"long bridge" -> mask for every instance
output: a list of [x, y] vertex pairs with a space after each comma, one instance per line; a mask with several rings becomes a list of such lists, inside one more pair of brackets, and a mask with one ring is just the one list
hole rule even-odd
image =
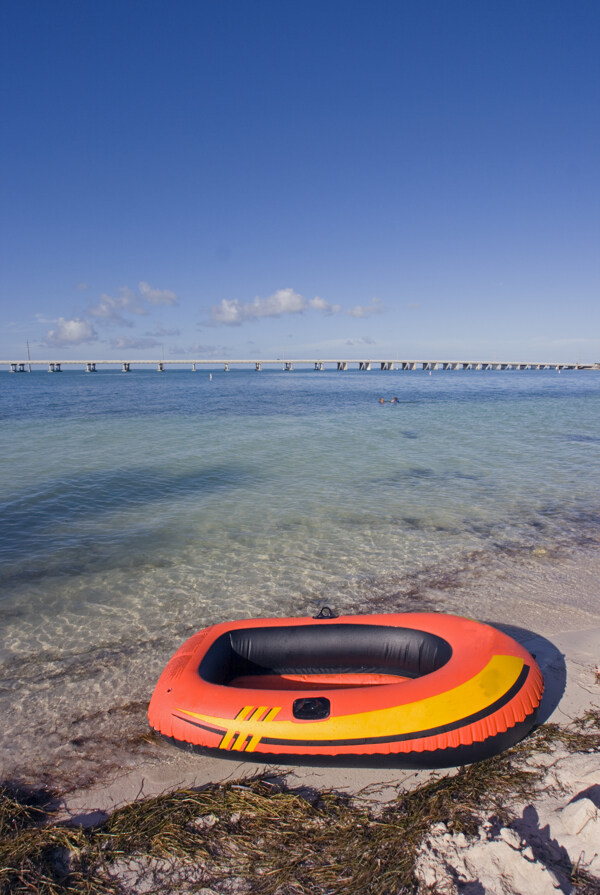
[[600, 363], [575, 363], [553, 362], [549, 363], [513, 361], [451, 360], [421, 359], [417, 360], [397, 359], [357, 360], [322, 359], [223, 359], [179, 359], [175, 360], [155, 359], [111, 360], [61, 360], [57, 359], [41, 360], [0, 360], [0, 369], [7, 366], [11, 373], [31, 372], [33, 367], [41, 367], [52, 373], [57, 373], [68, 367], [80, 367], [87, 372], [92, 373], [105, 366], [120, 366], [122, 371], [127, 373], [137, 366], [152, 366], [161, 373], [169, 366], [189, 366], [194, 373], [201, 367], [221, 368], [227, 373], [233, 366], [250, 366], [259, 371], [268, 366], [279, 366], [285, 371], [292, 371], [297, 367], [312, 366], [316, 372], [329, 368], [347, 372], [352, 366], [362, 371], [377, 369], [382, 371], [453, 370], [600, 370]]

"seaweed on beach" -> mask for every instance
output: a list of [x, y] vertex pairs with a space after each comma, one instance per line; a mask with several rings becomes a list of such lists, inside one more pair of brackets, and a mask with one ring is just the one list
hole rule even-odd
[[[416, 891], [414, 869], [417, 850], [432, 825], [443, 820], [451, 830], [475, 833], [483, 803], [499, 808], [507, 796], [531, 791], [536, 773], [512, 768], [508, 754], [461, 770], [455, 776], [436, 779], [416, 790], [402, 794], [381, 810], [332, 791], [302, 795], [263, 775], [248, 780], [212, 785], [200, 790], [183, 790], [134, 803], [116, 811], [100, 828], [90, 832], [50, 823], [38, 827], [40, 814], [28, 815], [19, 838], [11, 837], [3, 847], [13, 853], [2, 857], [0, 892], [74, 893], [135, 891], [140, 879], [153, 878], [149, 891], [170, 892], [176, 878], [179, 892], [203, 885], [227, 892], [233, 879], [238, 892], [292, 895], [298, 893], [346, 895], [362, 892], [374, 895]], [[122, 885], [123, 870], [133, 888]], [[11, 810], [10, 798], [6, 796], [5, 809]]]
[[564, 727], [554, 723], [547, 723], [536, 730], [533, 735], [515, 748], [523, 746], [531, 741], [531, 748], [537, 751], [548, 751], [555, 745], [561, 745], [569, 752], [600, 752], [600, 710], [589, 709], [582, 716]]
[[[115, 811], [108, 820], [92, 831], [56, 823], [47, 809], [6, 788], [0, 790], [0, 894], [37, 893], [44, 895], [145, 892], [161, 893], [210, 891], [232, 895], [356, 895], [410, 895], [419, 889], [415, 871], [418, 852], [434, 824], [444, 823], [448, 832], [476, 835], [483, 818], [492, 813], [503, 825], [511, 821], [510, 802], [533, 799], [545, 773], [535, 762], [536, 754], [551, 752], [558, 743], [571, 751], [600, 751], [600, 713], [591, 711], [566, 728], [546, 724], [508, 752], [448, 774], [435, 776], [418, 789], [399, 793], [393, 801], [380, 806], [364, 792], [353, 798], [333, 791], [302, 791], [289, 788], [286, 779], [266, 772], [248, 779], [173, 792], [135, 802]], [[583, 893], [592, 893], [597, 882], [575, 867], [571, 881]]]
[[47, 806], [51, 799], [51, 794], [44, 792], [31, 792], [8, 786], [0, 786], [0, 893], [4, 895], [26, 893], [44, 895], [105, 893], [109, 895], [122, 891], [107, 878], [95, 873], [91, 865], [93, 861], [89, 838], [81, 829], [53, 823]]

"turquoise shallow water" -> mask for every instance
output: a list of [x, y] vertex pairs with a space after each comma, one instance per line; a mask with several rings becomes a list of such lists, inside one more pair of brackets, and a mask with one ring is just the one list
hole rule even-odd
[[[3, 735], [9, 769], [20, 764], [59, 768], [99, 747], [85, 725], [96, 716], [108, 754], [113, 749], [108, 714], [127, 705], [138, 729], [156, 676], [183, 638], [208, 622], [243, 616], [306, 614], [326, 602], [344, 611], [402, 610], [410, 593], [411, 605], [430, 605], [414, 586], [466, 562], [486, 566], [514, 553], [597, 542], [600, 530], [600, 375], [593, 372], [361, 372], [267, 371], [197, 372], [171, 370], [161, 375], [154, 371], [0, 375], [0, 623], [0, 707], [10, 718]], [[400, 403], [379, 405], [378, 398], [395, 395]], [[454, 609], [451, 595], [436, 608]]]

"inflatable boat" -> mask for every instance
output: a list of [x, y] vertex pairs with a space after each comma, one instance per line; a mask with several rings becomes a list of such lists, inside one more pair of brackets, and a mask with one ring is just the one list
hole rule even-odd
[[423, 613], [336, 617], [323, 609], [317, 618], [275, 618], [235, 621], [212, 626], [193, 635], [170, 659], [157, 684], [149, 706], [150, 727], [177, 743], [225, 754], [273, 760], [359, 759], [383, 757], [402, 767], [446, 767], [480, 760], [510, 747], [533, 728], [543, 690], [542, 675], [533, 657], [513, 639], [491, 626], [457, 616]]

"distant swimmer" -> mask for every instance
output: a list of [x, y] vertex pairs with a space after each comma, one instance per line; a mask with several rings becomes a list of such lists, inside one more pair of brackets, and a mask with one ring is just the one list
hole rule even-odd
[[399, 399], [397, 397], [393, 397], [390, 403], [395, 404], [399, 403]]
[[384, 398], [380, 396], [379, 401], [380, 404], [384, 404], [385, 402]]

